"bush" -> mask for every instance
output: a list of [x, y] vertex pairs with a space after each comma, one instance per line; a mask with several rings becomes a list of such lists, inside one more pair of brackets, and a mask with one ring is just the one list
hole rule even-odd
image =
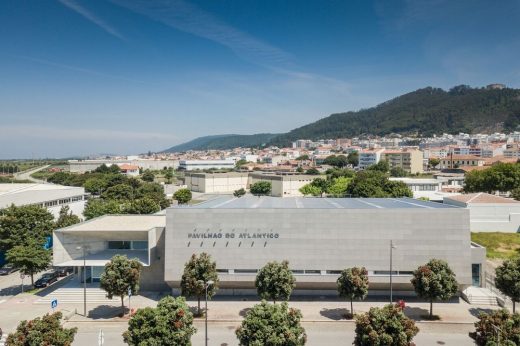
[[[503, 310], [494, 311], [490, 314], [482, 313], [479, 316], [479, 321], [475, 322], [475, 339], [478, 345], [487, 346], [497, 346], [501, 345], [512, 346], [520, 345], [520, 314], [510, 314], [507, 310], [503, 309]], [[498, 337], [500, 337], [500, 345], [499, 342]]]

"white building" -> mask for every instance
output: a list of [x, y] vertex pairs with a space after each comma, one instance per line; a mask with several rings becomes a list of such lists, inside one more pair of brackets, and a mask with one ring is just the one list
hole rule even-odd
[[364, 169], [372, 165], [376, 164], [381, 160], [381, 156], [384, 152], [384, 149], [371, 149], [369, 150], [364, 150], [359, 152], [359, 168]]
[[134, 159], [134, 157], [130, 156], [129, 159], [123, 160], [102, 159], [98, 160], [69, 160], [68, 163], [70, 168], [70, 172], [75, 173], [83, 173], [87, 172], [92, 171], [104, 164], [110, 167], [112, 164], [121, 165], [123, 164], [134, 165], [145, 170], [147, 169], [154, 170], [161, 170], [165, 168], [172, 168], [177, 169], [179, 165], [179, 161], [175, 160], [166, 160], [144, 159]]
[[410, 189], [413, 193], [413, 197], [416, 199], [422, 198], [426, 198], [431, 201], [442, 202], [445, 197], [455, 196], [461, 194], [459, 193], [442, 192], [443, 185], [447, 182], [443, 180], [433, 179], [411, 178], [397, 178], [391, 177], [390, 180], [393, 181], [400, 181], [406, 184]]
[[235, 164], [234, 160], [179, 160], [179, 169], [190, 171], [196, 170], [213, 169], [226, 169], [226, 168], [230, 169], [235, 168]]
[[485, 193], [473, 193], [447, 197], [443, 200], [445, 204], [468, 208], [470, 212], [470, 230], [474, 232], [502, 232], [515, 233], [520, 231], [520, 202], [515, 200]]
[[63, 206], [68, 206], [72, 213], [82, 218], [86, 199], [85, 191], [83, 187], [77, 187], [48, 184], [32, 184], [0, 184], [0, 209], [8, 207], [13, 204], [17, 206], [32, 205], [39, 205], [46, 208], [56, 217]]

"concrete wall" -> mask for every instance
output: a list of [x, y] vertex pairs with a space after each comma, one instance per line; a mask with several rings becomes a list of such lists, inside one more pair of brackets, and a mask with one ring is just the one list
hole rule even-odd
[[[297, 289], [335, 290], [338, 274], [327, 274], [327, 271], [338, 270], [353, 266], [365, 266], [370, 273], [371, 289], [387, 290], [388, 275], [375, 275], [374, 271], [389, 271], [389, 244], [392, 239], [396, 247], [393, 258], [395, 271], [412, 271], [433, 258], [440, 258], [448, 261], [462, 287], [471, 285], [471, 256], [469, 222], [469, 212], [464, 209], [261, 209], [205, 209], [169, 208], [167, 214], [165, 269], [165, 280], [173, 288], [178, 287], [185, 263], [193, 253], [207, 252], [216, 260], [218, 269], [231, 270], [233, 274], [220, 274], [222, 289], [253, 289], [255, 273], [239, 274], [237, 270], [259, 269], [271, 260], [289, 260], [292, 270], [320, 270], [320, 275], [297, 275]], [[410, 274], [394, 278], [396, 289], [411, 290]], [[201, 234], [212, 234], [216, 238], [198, 238]], [[258, 233], [261, 238], [249, 238]]]
[[305, 185], [311, 183], [315, 178], [324, 177], [317, 175], [306, 175], [302, 174], [296, 175], [286, 175], [264, 174], [259, 173], [257, 174], [254, 173], [250, 175], [250, 185], [262, 181], [266, 181], [270, 182], [272, 187], [270, 196], [277, 197], [298, 197], [303, 196], [298, 190]]
[[246, 189], [248, 184], [248, 173], [217, 173], [213, 174], [195, 173], [185, 173], [185, 183], [191, 191], [205, 193], [230, 193], [241, 188]]

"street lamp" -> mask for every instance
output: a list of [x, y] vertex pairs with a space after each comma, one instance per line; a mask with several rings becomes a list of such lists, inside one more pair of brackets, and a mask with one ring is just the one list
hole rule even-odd
[[83, 275], [84, 301], [84, 314], [85, 318], [87, 316], [86, 311], [86, 255], [85, 250], [86, 252], [86, 247], [84, 243], [82, 244], [84, 245], [76, 247], [76, 250], [82, 250], [83, 254]]
[[199, 280], [199, 283], [203, 284], [205, 289], [205, 345], [207, 346], [208, 344], [208, 314], [207, 310], [208, 294], [208, 287], [214, 284], [214, 282], [213, 280], [209, 280], [206, 282], [202, 281], [204, 280]]
[[392, 304], [393, 300], [393, 290], [392, 283], [393, 265], [393, 249], [397, 249], [396, 248], [393, 244], [393, 240], [390, 240], [390, 304]]

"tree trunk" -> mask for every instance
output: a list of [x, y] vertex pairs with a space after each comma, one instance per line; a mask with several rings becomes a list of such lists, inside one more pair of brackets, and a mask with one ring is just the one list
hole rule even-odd
[[34, 290], [34, 274], [32, 273], [30, 274], [31, 278], [31, 285]]
[[515, 313], [516, 303], [513, 299], [513, 315]]
[[351, 304], [351, 312], [352, 318], [354, 314], [353, 307], [353, 300], [352, 299], [350, 300]]
[[123, 317], [125, 314], [124, 299], [124, 295], [121, 295], [121, 299], [122, 309]]
[[431, 299], [430, 302], [430, 315], [429, 313], [430, 319], [432, 319], [432, 315], [433, 317], [432, 312], [433, 299]]
[[198, 315], [201, 316], [200, 301], [200, 295], [198, 298]]

